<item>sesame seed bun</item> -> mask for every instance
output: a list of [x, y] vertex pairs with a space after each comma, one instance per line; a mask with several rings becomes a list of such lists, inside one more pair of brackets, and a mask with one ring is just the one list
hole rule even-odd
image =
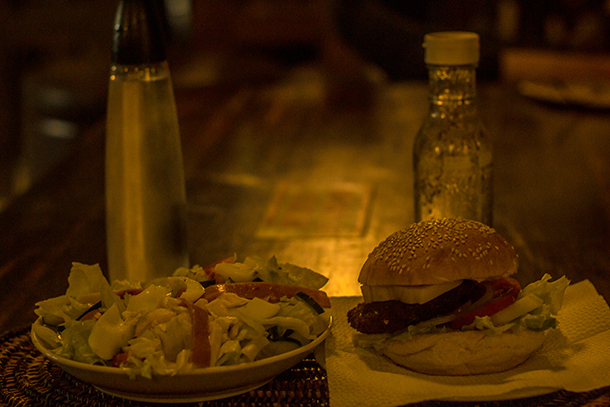
[[480, 280], [496, 277], [505, 277], [517, 272], [518, 258], [513, 247], [492, 228], [476, 221], [460, 219], [445, 218], [418, 222], [393, 234], [379, 244], [369, 255], [361, 270], [358, 281], [365, 285], [430, 285], [465, 279]]
[[505, 371], [511, 369], [524, 362], [541, 346], [544, 340], [545, 333], [527, 330], [517, 333], [505, 333], [497, 335], [489, 335], [481, 331], [459, 331], [440, 334], [422, 335], [415, 336], [409, 341], [397, 341], [387, 340], [382, 353], [398, 364], [417, 372], [436, 375], [467, 375], [492, 373]]

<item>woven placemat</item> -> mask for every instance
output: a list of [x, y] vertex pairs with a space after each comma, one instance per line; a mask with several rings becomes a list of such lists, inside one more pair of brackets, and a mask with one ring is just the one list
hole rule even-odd
[[[64, 372], [36, 350], [31, 341], [29, 327], [6, 332], [0, 336], [0, 407], [27, 406], [95, 407], [118, 406], [144, 406], [161, 405], [127, 400], [106, 394]], [[314, 357], [310, 355], [294, 367], [281, 374], [262, 387], [240, 395], [212, 402], [183, 404], [180, 406], [220, 406], [224, 407], [267, 406], [280, 407], [287, 406], [329, 406], [329, 392], [326, 372], [316, 361]], [[445, 407], [457, 405], [461, 407], [538, 406], [595, 407], [610, 407], [610, 387], [586, 393], [557, 392], [547, 395], [517, 400], [497, 402], [451, 402], [431, 401], [410, 405], [414, 407]]]

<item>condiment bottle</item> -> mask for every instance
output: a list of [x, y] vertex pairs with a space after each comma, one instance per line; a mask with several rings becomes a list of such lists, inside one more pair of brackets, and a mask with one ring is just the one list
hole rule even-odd
[[170, 275], [176, 268], [189, 265], [186, 234], [186, 198], [183, 161], [176, 106], [166, 55], [160, 10], [156, 8], [157, 2], [148, 0], [122, 0], [117, 11], [114, 32], [107, 112], [106, 155], [106, 224], [109, 276], [111, 280], [126, 279], [142, 281], [157, 277]]
[[476, 104], [476, 69], [479, 58], [479, 38], [476, 33], [464, 32], [438, 32], [424, 35], [425, 60], [429, 73], [429, 111], [415, 139], [413, 152], [415, 221], [446, 217], [458, 217], [480, 221], [488, 225], [492, 225], [492, 145], [491, 140], [478, 115]]

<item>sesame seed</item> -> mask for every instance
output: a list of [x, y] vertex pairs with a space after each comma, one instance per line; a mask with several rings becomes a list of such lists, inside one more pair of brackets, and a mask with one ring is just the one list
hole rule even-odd
[[[444, 218], [416, 223], [391, 235], [374, 249], [371, 255], [374, 259], [385, 262], [390, 269], [401, 273], [412, 270], [411, 266], [406, 266], [407, 262], [416, 261], [418, 256], [426, 257], [421, 267], [428, 270], [435, 259], [435, 252], [439, 249], [443, 250], [447, 247], [450, 261], [456, 262], [458, 258], [466, 258], [470, 256], [478, 260], [487, 259], [493, 266], [493, 260], [489, 258], [491, 249], [500, 250], [499, 246], [490, 242], [481, 243], [479, 247], [470, 247], [469, 241], [473, 233], [487, 235], [497, 233], [492, 228], [473, 221], [460, 219]], [[460, 245], [466, 245], [467, 250], [459, 250]], [[448, 248], [444, 242], [449, 242]]]

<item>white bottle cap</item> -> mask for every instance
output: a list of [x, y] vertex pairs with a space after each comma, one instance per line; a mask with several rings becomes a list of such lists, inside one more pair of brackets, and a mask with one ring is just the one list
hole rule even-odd
[[424, 60], [426, 64], [439, 65], [467, 65], [479, 63], [479, 37], [477, 33], [470, 32], [447, 31], [449, 32], [438, 32], [425, 34], [423, 46], [425, 50], [425, 56]]

